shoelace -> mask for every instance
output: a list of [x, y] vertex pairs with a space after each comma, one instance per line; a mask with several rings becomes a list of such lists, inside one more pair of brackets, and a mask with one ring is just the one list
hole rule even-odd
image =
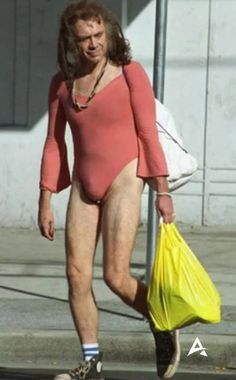
[[82, 361], [79, 365], [79, 366], [70, 371], [69, 370], [69, 375], [73, 378], [77, 376], [80, 378], [78, 379], [85, 379], [91, 367], [91, 362], [87, 361]]

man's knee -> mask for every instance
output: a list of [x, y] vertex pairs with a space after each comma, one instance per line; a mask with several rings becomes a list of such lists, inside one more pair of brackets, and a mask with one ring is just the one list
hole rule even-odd
[[74, 263], [71, 263], [67, 265], [66, 272], [70, 292], [73, 294], [81, 295], [86, 294], [91, 291], [92, 283], [92, 271], [87, 268], [84, 268], [79, 266]]
[[122, 272], [118, 272], [114, 270], [109, 270], [111, 271], [105, 271], [104, 276], [104, 280], [107, 285], [115, 294], [119, 295], [123, 295], [124, 291], [125, 291], [127, 282], [128, 276], [127, 274]]

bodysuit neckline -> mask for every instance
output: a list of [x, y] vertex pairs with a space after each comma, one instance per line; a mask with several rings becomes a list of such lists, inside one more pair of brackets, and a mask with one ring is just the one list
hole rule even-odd
[[[95, 97], [96, 97], [100, 94], [102, 93], [114, 83], [119, 79], [123, 77], [123, 72], [122, 72], [114, 78], [106, 85], [97, 92], [96, 91]], [[85, 99], [89, 97], [88, 96], [77, 94], [76, 97], [77, 99], [77, 97], [81, 99]]]

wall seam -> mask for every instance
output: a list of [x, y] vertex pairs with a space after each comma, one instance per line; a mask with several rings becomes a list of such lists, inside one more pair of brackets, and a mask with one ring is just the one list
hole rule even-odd
[[212, 10], [212, 0], [209, 0], [208, 11], [208, 30], [207, 51], [206, 74], [206, 81], [205, 102], [205, 106], [204, 129], [204, 136], [203, 159], [203, 177], [202, 200], [202, 225], [206, 225], [206, 218], [207, 208], [209, 200], [209, 169], [207, 165], [207, 159], [208, 137], [208, 112], [209, 90], [209, 80], [210, 58], [210, 48], [211, 36]]
[[17, 61], [16, 63], [17, 53], [16, 51], [17, 47], [17, 35], [16, 37], [17, 29], [17, 0], [15, 0], [14, 3], [14, 54], [13, 61], [14, 59], [13, 78], [13, 92], [12, 97], [13, 97], [12, 101], [13, 106], [12, 115], [12, 124], [15, 125], [16, 123], [16, 75]]

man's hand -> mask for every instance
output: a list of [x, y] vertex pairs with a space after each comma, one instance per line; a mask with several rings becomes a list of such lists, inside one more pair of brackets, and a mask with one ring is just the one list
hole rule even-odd
[[38, 220], [38, 225], [42, 236], [52, 241], [54, 238], [54, 234], [55, 230], [54, 225], [54, 217], [52, 211], [50, 207], [41, 206], [39, 207]]
[[170, 223], [174, 222], [175, 216], [173, 204], [172, 199], [170, 196], [166, 195], [162, 195], [158, 196], [157, 194], [156, 204], [156, 208], [158, 213], [162, 218], [163, 216], [163, 222], [166, 223]]
[[174, 208], [172, 198], [170, 193], [169, 192], [167, 177], [165, 176], [162, 176], [158, 177], [154, 177], [148, 182], [152, 189], [157, 192], [157, 196], [156, 201], [155, 203], [157, 212], [163, 219], [164, 223], [170, 223], [174, 222], [175, 216]]
[[42, 236], [52, 241], [54, 238], [55, 229], [54, 222], [54, 218], [50, 203], [51, 194], [48, 190], [43, 191], [43, 189], [40, 194], [39, 202], [38, 221], [38, 225]]

